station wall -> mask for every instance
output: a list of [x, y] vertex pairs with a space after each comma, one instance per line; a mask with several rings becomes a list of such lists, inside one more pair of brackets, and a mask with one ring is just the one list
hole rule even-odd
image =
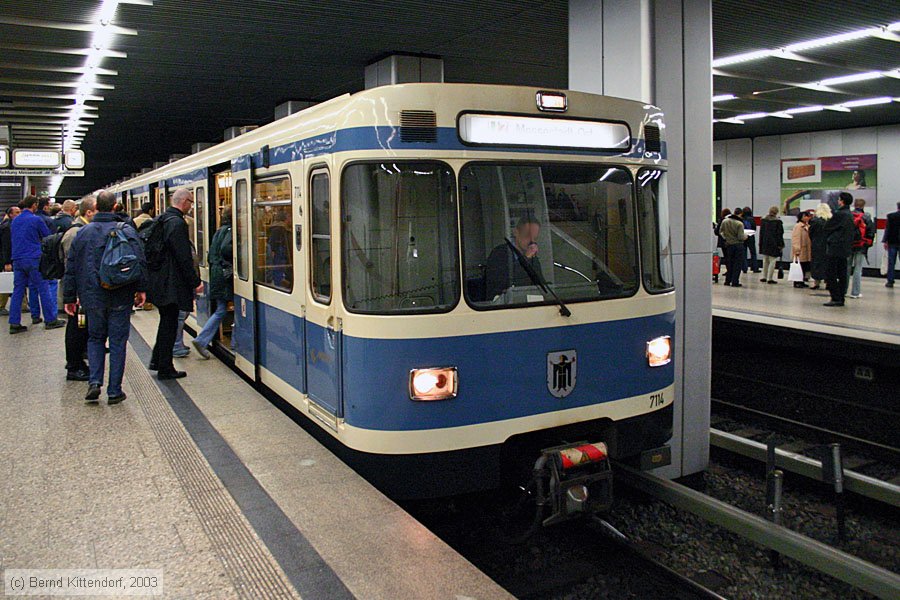
[[[755, 216], [764, 216], [771, 205], [780, 205], [781, 159], [862, 154], [877, 154], [877, 200], [873, 210], [878, 219], [884, 219], [887, 214], [895, 211], [900, 197], [900, 143], [900, 125], [885, 126], [748, 138], [715, 141], [713, 145], [713, 165], [722, 165], [722, 207], [751, 206]], [[874, 248], [869, 251], [869, 267], [878, 267], [883, 250], [880, 241], [883, 232], [880, 228]], [[787, 219], [785, 226], [787, 238], [795, 220], [791, 218], [789, 228]], [[789, 248], [785, 247], [785, 258], [789, 255]]]

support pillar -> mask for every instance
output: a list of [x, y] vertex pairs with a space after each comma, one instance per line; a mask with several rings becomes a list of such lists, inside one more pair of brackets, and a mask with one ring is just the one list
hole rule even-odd
[[667, 141], [669, 208], [676, 281], [676, 394], [671, 466], [659, 470], [662, 476], [677, 477], [703, 471], [709, 463], [709, 434], [711, 331], [711, 263], [712, 241], [709, 207], [712, 195], [712, 149], [711, 2], [707, 0], [569, 0], [569, 80], [571, 89], [639, 100], [659, 106], [665, 112]]

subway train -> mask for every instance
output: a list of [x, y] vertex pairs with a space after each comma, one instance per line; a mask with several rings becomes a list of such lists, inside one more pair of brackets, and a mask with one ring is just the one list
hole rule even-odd
[[[386, 86], [337, 97], [146, 173], [122, 181], [111, 188], [134, 214], [145, 201], [161, 211], [177, 188], [188, 188], [196, 195], [192, 231], [203, 281], [208, 281], [207, 249], [225, 211], [232, 213], [234, 301], [217, 342], [247, 378], [265, 386], [310, 420], [381, 489], [398, 498], [430, 497], [486, 489], [532, 476], [535, 464], [552, 465], [544, 483], [557, 491], [560, 503], [577, 504], [608, 467], [585, 474], [584, 465], [616, 459], [650, 467], [665, 464], [673, 420], [675, 295], [669, 232], [664, 118], [660, 109], [644, 103], [584, 93], [509, 86], [425, 83]], [[210, 313], [210, 303], [200, 294], [188, 325], [202, 327]], [[565, 496], [566, 481], [588, 482]]]

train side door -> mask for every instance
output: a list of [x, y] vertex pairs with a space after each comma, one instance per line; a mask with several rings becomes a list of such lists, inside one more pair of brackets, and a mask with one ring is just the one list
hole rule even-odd
[[203, 293], [197, 295], [195, 317], [199, 326], [203, 326], [209, 318], [209, 302], [208, 295], [209, 273], [207, 261], [208, 240], [207, 225], [208, 219], [207, 186], [205, 182], [196, 186], [193, 191], [194, 195], [194, 205], [193, 214], [195, 231], [193, 233], [194, 243], [201, 279], [205, 283]]
[[232, 332], [235, 355], [235, 365], [244, 373], [255, 380], [256, 376], [256, 348], [254, 294], [253, 274], [251, 267], [251, 254], [253, 247], [250, 225], [250, 172], [248, 168], [243, 172], [233, 172], [234, 190], [234, 201], [232, 207], [234, 242], [233, 248], [234, 268], [234, 323]]
[[341, 388], [342, 333], [340, 320], [336, 315], [336, 301], [333, 297], [332, 283], [333, 279], [332, 238], [332, 202], [329, 170], [325, 168], [313, 168], [308, 179], [309, 219], [308, 235], [309, 243], [309, 284], [310, 296], [306, 308], [305, 341], [305, 355], [307, 379], [307, 392], [310, 402], [310, 414], [336, 429], [336, 418], [342, 417]]

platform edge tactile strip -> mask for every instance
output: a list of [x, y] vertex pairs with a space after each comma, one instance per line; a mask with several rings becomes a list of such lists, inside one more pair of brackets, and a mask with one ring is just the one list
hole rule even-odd
[[215, 553], [240, 597], [245, 598], [301, 598], [275, 560], [258, 537], [236, 503], [217, 476], [171, 408], [143, 365], [136, 357], [133, 349], [128, 350], [127, 381], [153, 432], [167, 461], [170, 465]]

